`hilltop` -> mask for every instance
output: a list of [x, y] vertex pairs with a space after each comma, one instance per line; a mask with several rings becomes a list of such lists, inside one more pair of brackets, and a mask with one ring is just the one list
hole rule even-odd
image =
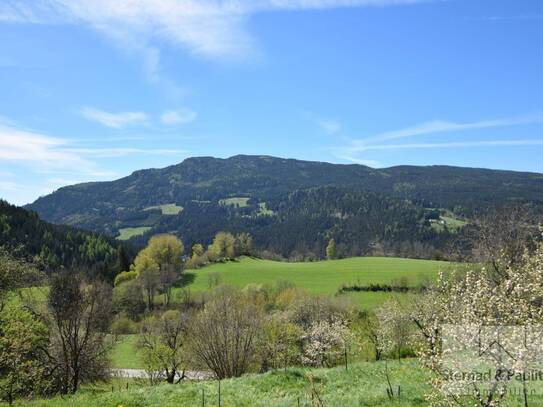
[[322, 257], [327, 240], [334, 237], [346, 255], [361, 255], [377, 250], [391, 254], [430, 257], [434, 250], [444, 248], [458, 230], [480, 212], [514, 202], [540, 205], [543, 200], [543, 174], [443, 166], [404, 166], [376, 169], [361, 165], [345, 165], [261, 156], [238, 155], [227, 159], [204, 157], [188, 158], [179, 164], [160, 169], [140, 170], [116, 181], [87, 183], [64, 187], [27, 205], [47, 221], [75, 226], [142, 243], [152, 234], [163, 232], [176, 233], [189, 245], [195, 242], [208, 243], [217, 231], [248, 232], [253, 235], [257, 248], [289, 256], [300, 255]]

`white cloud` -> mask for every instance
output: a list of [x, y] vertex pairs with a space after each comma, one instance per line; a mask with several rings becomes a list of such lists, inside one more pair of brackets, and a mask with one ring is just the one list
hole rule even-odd
[[118, 129], [124, 127], [131, 125], [144, 124], [147, 122], [147, 115], [142, 112], [123, 112], [113, 113], [104, 111], [90, 107], [83, 107], [80, 112], [82, 116], [89, 120], [94, 121], [105, 126]]
[[[246, 21], [256, 13], [288, 10], [325, 9], [343, 7], [361, 7], [407, 5], [435, 0], [126, 0], [122, 1], [100, 0], [35, 0], [31, 5], [25, 0], [4, 0], [0, 6], [0, 21], [38, 23], [62, 23], [85, 24], [119, 42], [152, 51], [157, 41], [165, 41], [174, 45], [183, 47], [198, 55], [215, 58], [237, 58], [251, 53], [254, 48], [254, 40], [246, 28]], [[159, 55], [156, 51], [146, 57], [152, 70], [156, 70]]]
[[197, 113], [187, 108], [175, 110], [170, 110], [165, 112], [161, 115], [161, 119], [162, 123], [169, 125], [182, 124], [186, 124], [191, 122], [195, 120], [197, 116]]
[[89, 163], [79, 155], [63, 150], [67, 142], [61, 139], [42, 135], [34, 132], [1, 125], [0, 128], [0, 159], [14, 161], [39, 163], [54, 167], [63, 166], [67, 164], [77, 166], [86, 165]]
[[543, 123], [543, 112], [510, 118], [506, 118], [468, 122], [454, 122], [437, 120], [427, 122], [414, 126], [387, 132], [364, 138], [350, 140], [346, 146], [333, 149], [334, 154], [339, 158], [354, 162], [356, 160], [367, 160], [356, 155], [367, 151], [386, 150], [419, 149], [476, 147], [509, 146], [543, 145], [543, 140], [535, 139], [485, 140], [481, 141], [437, 142], [391, 144], [390, 141], [431, 135], [439, 135], [445, 133], [459, 132], [472, 130], [516, 126], [521, 125]]
[[110, 171], [101, 170], [94, 159], [101, 158], [137, 155], [157, 156], [166, 155], [187, 155], [187, 150], [147, 148], [79, 148], [70, 140], [47, 136], [36, 132], [0, 124], [0, 160], [10, 161], [16, 163], [29, 165], [58, 173], [63, 171], [74, 174], [79, 174], [95, 178], [110, 177], [115, 174]]

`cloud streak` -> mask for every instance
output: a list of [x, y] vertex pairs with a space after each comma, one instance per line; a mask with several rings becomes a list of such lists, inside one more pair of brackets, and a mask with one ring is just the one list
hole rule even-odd
[[513, 126], [526, 124], [543, 123], [543, 114], [539, 113], [537, 114], [525, 115], [519, 117], [478, 121], [476, 122], [466, 122], [462, 123], [437, 120], [423, 123], [415, 126], [383, 133], [377, 135], [369, 138], [353, 140], [351, 148], [355, 151], [364, 151], [368, 145], [378, 142], [408, 138], [432, 134], [446, 133], [464, 131], [478, 129], [493, 128]]
[[187, 155], [187, 150], [172, 149], [134, 148], [77, 148], [71, 140], [48, 136], [32, 131], [4, 125], [0, 125], [0, 160], [10, 161], [16, 163], [30, 165], [53, 170], [67, 170], [71, 172], [85, 174], [91, 176], [104, 176], [112, 174], [101, 170], [93, 159], [134, 155], [152, 156], [173, 155]]
[[394, 144], [373, 145], [367, 146], [361, 151], [380, 150], [390, 150], [413, 149], [428, 149], [451, 148], [473, 147], [484, 146], [492, 147], [507, 146], [528, 146], [543, 145], [543, 139], [532, 139], [516, 140], [512, 139], [510, 140], [488, 140], [484, 141], [462, 142], [425, 143]]
[[83, 117], [89, 120], [111, 128], [119, 129], [128, 126], [145, 124], [148, 118], [146, 114], [142, 112], [124, 112], [112, 113], [90, 107], [83, 107], [80, 112]]
[[436, 120], [397, 130], [381, 133], [374, 136], [358, 139], [351, 139], [345, 147], [333, 149], [334, 154], [339, 158], [352, 162], [369, 163], [373, 161], [358, 156], [359, 154], [370, 151], [404, 150], [458, 148], [474, 147], [535, 146], [543, 145], [543, 139], [529, 139], [487, 140], [411, 143], [390, 143], [391, 141], [400, 140], [432, 135], [439, 136], [450, 133], [470, 131], [480, 129], [486, 129], [543, 123], [543, 112], [515, 117], [487, 120], [472, 122], [456, 122]]

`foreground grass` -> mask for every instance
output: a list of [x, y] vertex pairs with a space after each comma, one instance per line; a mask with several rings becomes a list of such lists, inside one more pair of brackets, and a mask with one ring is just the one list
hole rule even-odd
[[438, 261], [397, 258], [369, 257], [360, 257], [337, 260], [313, 262], [281, 262], [244, 257], [236, 261], [214, 264], [196, 271], [187, 271], [186, 279], [192, 282], [187, 286], [195, 292], [208, 290], [209, 274], [216, 273], [220, 276], [221, 283], [243, 287], [249, 284], [273, 283], [279, 280], [289, 281], [311, 293], [335, 294], [341, 284], [358, 284], [363, 285], [383, 283], [389, 283], [395, 279], [406, 278], [410, 285], [414, 285], [426, 278], [435, 278], [440, 270], [450, 267], [450, 263]]
[[[388, 367], [391, 384], [395, 392], [400, 388], [401, 393], [399, 398], [389, 399], [386, 393], [385, 362], [363, 362], [350, 365], [348, 371], [342, 366], [329, 369], [292, 368], [274, 371], [263, 374], [248, 374], [241, 377], [221, 381], [221, 407], [308, 407], [318, 405], [312, 403], [312, 398], [319, 397], [325, 407], [369, 407], [392, 406], [419, 407], [426, 406], [425, 395], [431, 391], [428, 383], [431, 374], [421, 367], [416, 359], [398, 361], [388, 361]], [[82, 388], [75, 396], [31, 401], [24, 400], [15, 402], [14, 406], [45, 407], [163, 407], [195, 406], [214, 407], [218, 405], [218, 381], [196, 382], [185, 382], [175, 385], [162, 384], [157, 386], [149, 386], [146, 381], [126, 379], [115, 379], [110, 383]], [[512, 407], [524, 407], [523, 398], [510, 396], [505, 405]], [[529, 406], [543, 406], [543, 395], [530, 395]], [[202, 405], [202, 393], [205, 399]], [[1, 407], [8, 405], [0, 403]]]
[[[350, 366], [347, 372], [343, 366], [330, 369], [311, 369], [293, 368], [260, 374], [249, 374], [239, 378], [221, 381], [221, 407], [252, 407], [295, 407], [300, 399], [300, 406], [311, 406], [312, 394], [318, 394], [325, 406], [425, 406], [424, 393], [428, 390], [425, 384], [429, 374], [421, 368], [416, 360], [388, 363], [394, 388], [401, 384], [401, 400], [390, 401], [386, 394], [385, 363], [358, 363]], [[130, 385], [128, 390], [123, 386], [116, 386], [113, 392], [110, 385], [100, 388], [84, 389], [73, 397], [20, 403], [16, 406], [49, 407], [116, 407], [120, 405], [127, 407], [156, 407], [202, 406], [202, 390], [205, 397], [204, 406], [218, 406], [218, 384], [215, 380], [208, 382], [187, 382], [176, 385], [163, 385], [152, 387]]]

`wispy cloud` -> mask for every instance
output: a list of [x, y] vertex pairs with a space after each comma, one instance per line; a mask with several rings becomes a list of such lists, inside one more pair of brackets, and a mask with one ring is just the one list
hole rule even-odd
[[309, 111], [304, 111], [303, 114], [305, 118], [319, 127], [323, 131], [331, 135], [339, 132], [342, 128], [342, 124], [339, 120], [335, 118], [322, 116], [313, 112]]
[[[111, 38], [126, 44], [144, 44], [146, 50], [152, 50], [158, 41], [165, 41], [176, 46], [184, 47], [195, 54], [213, 58], [239, 57], [251, 52], [255, 42], [246, 27], [247, 20], [256, 13], [290, 10], [325, 9], [344, 7], [361, 7], [411, 5], [435, 0], [126, 0], [122, 1], [100, 0], [35, 0], [31, 4], [25, 0], [4, 0], [0, 6], [0, 20], [11, 22], [44, 23], [59, 23], [86, 24]], [[160, 54], [155, 50], [153, 55], [147, 55], [149, 64], [155, 68]]]
[[96, 177], [111, 176], [111, 171], [102, 171], [94, 160], [100, 158], [116, 157], [134, 155], [158, 156], [165, 155], [186, 155], [188, 151], [177, 149], [168, 149], [125, 147], [117, 148], [80, 148], [72, 140], [49, 136], [33, 131], [0, 124], [0, 160], [10, 161], [15, 163], [26, 164], [47, 169], [52, 169], [56, 172], [63, 171]]
[[189, 153], [187, 150], [173, 149], [154, 149], [132, 148], [68, 148], [66, 151], [78, 154], [102, 158], [118, 157], [132, 155], [153, 155], [157, 156], [164, 155], [176, 155]]
[[394, 140], [413, 138], [421, 136], [441, 136], [446, 133], [461, 132], [480, 129], [486, 129], [543, 123], [543, 112], [509, 118], [504, 118], [471, 122], [431, 121], [402, 129], [381, 133], [370, 137], [355, 139], [350, 139], [346, 146], [332, 149], [337, 158], [353, 162], [369, 160], [365, 157], [359, 157], [359, 154], [370, 151], [385, 150], [426, 149], [477, 147], [519, 146], [536, 145], [543, 145], [543, 139], [509, 139], [461, 141], [415, 143], [389, 143]]
[[319, 127], [324, 131], [329, 134], [334, 134], [340, 131], [342, 126], [340, 122], [334, 119], [317, 119], [316, 122]]
[[191, 122], [195, 120], [198, 114], [191, 109], [183, 108], [182, 109], [172, 110], [167, 111], [162, 114], [160, 119], [163, 124], [171, 125], [180, 124], [186, 124]]
[[21, 162], [40, 163], [44, 165], [55, 167], [68, 165], [72, 165], [77, 167], [86, 166], [90, 163], [74, 152], [65, 151], [66, 141], [61, 139], [47, 136], [33, 132], [3, 125], [0, 125], [0, 159]]
[[543, 123], [543, 112], [511, 118], [507, 118], [477, 121], [475, 122], [454, 122], [437, 120], [423, 123], [418, 125], [398, 130], [391, 131], [379, 134], [378, 135], [362, 139], [357, 139], [352, 141], [352, 146], [354, 150], [359, 149], [363, 151], [367, 145], [392, 140], [408, 138], [432, 134], [456, 132], [469, 130], [513, 126], [525, 124]]
[[112, 128], [119, 129], [130, 125], [143, 124], [147, 123], [147, 115], [142, 112], [124, 112], [112, 113], [90, 107], [83, 107], [80, 111], [81, 115], [87, 119]]
[[525, 139], [521, 140], [512, 139], [508, 140], [491, 140], [479, 141], [457, 142], [427, 143], [388, 144], [378, 145], [370, 145], [365, 147], [363, 151], [378, 150], [389, 150], [412, 149], [423, 149], [456, 148], [469, 147], [486, 146], [490, 147], [495, 146], [497, 147], [502, 146], [524, 146], [543, 145], [543, 139]]
[[[112, 169], [110, 158], [115, 157], [138, 156], [142, 157], [159, 156], [172, 156], [178, 159], [184, 158], [189, 153], [185, 150], [136, 147], [89, 148], [83, 148], [79, 141], [51, 136], [16, 125], [14, 122], [5, 119], [0, 121], [0, 163], [6, 166], [10, 171], [0, 170], [0, 189], [16, 199], [17, 203], [24, 203], [36, 198], [36, 193], [48, 193], [62, 186], [84, 181], [112, 179], [120, 175]], [[32, 179], [35, 185], [22, 186], [28, 179]], [[24, 188], [28, 188], [28, 192], [24, 192]]]

